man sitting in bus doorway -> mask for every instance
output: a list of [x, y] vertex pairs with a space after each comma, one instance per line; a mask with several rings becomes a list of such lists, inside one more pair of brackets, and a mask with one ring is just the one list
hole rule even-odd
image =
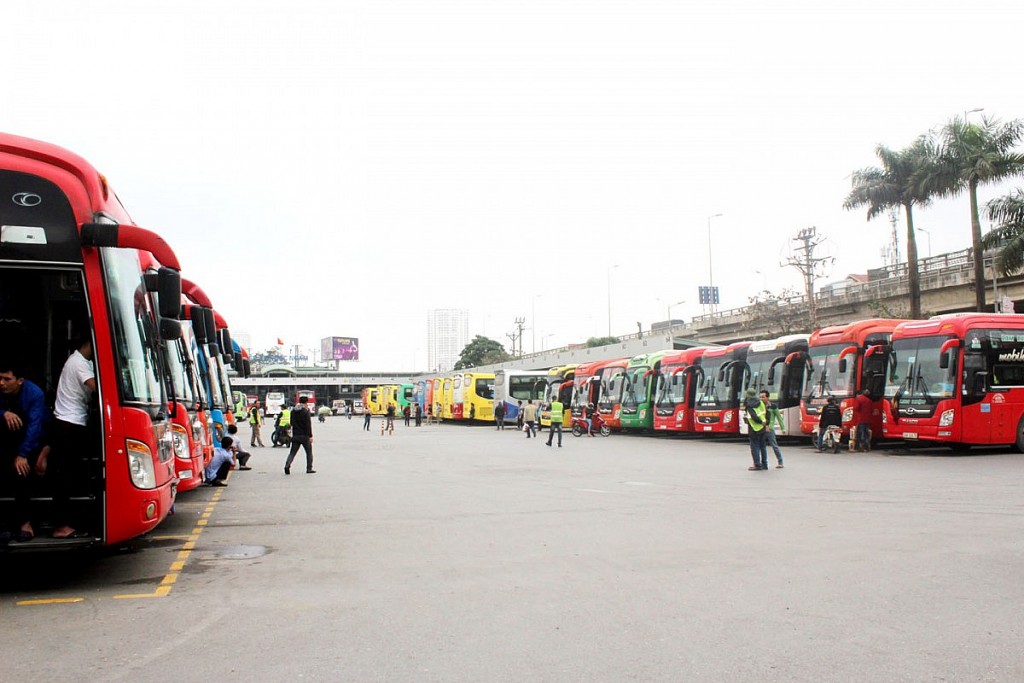
[[36, 384], [25, 378], [21, 367], [8, 359], [0, 359], [0, 465], [4, 478], [10, 481], [15, 500], [13, 517], [10, 521], [16, 539], [23, 542], [31, 540], [35, 533], [29, 517], [30, 477], [33, 473], [40, 476], [45, 470], [45, 462], [40, 462], [45, 431], [49, 420], [49, 412], [46, 406], [44, 393]]
[[827, 429], [831, 426], [841, 427], [842, 421], [842, 414], [835, 397], [831, 395], [827, 397], [826, 405], [822, 407], [819, 418], [817, 444], [816, 450], [820, 452], [824, 447], [824, 440]]

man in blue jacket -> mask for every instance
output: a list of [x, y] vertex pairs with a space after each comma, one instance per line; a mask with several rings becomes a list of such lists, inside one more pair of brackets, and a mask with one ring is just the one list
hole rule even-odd
[[34, 473], [41, 476], [45, 470], [45, 462], [39, 458], [44, 445], [45, 430], [49, 419], [44, 393], [37, 385], [25, 378], [22, 369], [8, 359], [0, 359], [0, 468], [5, 478], [11, 480], [15, 498], [14, 515], [11, 528], [15, 530], [15, 538], [20, 541], [30, 541], [35, 535], [29, 516], [29, 477]]

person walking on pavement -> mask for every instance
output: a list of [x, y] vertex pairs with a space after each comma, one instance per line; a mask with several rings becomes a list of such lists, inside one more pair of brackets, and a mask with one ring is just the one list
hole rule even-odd
[[414, 412], [415, 426], [418, 427], [422, 425], [422, 408], [420, 404], [416, 402]]
[[758, 397], [755, 389], [747, 389], [743, 403], [744, 418], [748, 427], [749, 446], [753, 461], [753, 465], [747, 469], [753, 471], [760, 470], [768, 470], [765, 433], [766, 433], [767, 412], [765, 406]]
[[869, 389], [864, 389], [856, 396], [854, 404], [854, 414], [856, 421], [855, 435], [851, 443], [850, 451], [871, 451], [871, 433], [870, 428], [874, 413], [874, 403], [871, 398]]
[[784, 468], [782, 453], [778, 444], [777, 437], [775, 430], [775, 424], [781, 430], [785, 429], [784, 423], [781, 413], [776, 405], [770, 401], [770, 393], [766, 390], [760, 391], [760, 398], [766, 409], [766, 432], [765, 437], [767, 446], [771, 447], [776, 458], [777, 462], [776, 468]]
[[522, 430], [524, 425], [524, 421], [523, 404], [522, 400], [519, 400], [517, 405], [516, 424], [518, 430]]
[[546, 445], [550, 447], [554, 436], [557, 430], [558, 438], [558, 447], [562, 447], [562, 430], [563, 412], [564, 408], [562, 403], [555, 397], [550, 404], [550, 419], [549, 436]]
[[306, 473], [316, 473], [313, 467], [312, 443], [313, 439], [310, 413], [307, 407], [308, 397], [303, 395], [299, 397], [299, 404], [291, 413], [292, 443], [284, 468], [285, 475], [290, 474], [290, 467], [300, 446], [304, 449], [306, 458]]
[[260, 403], [257, 399], [249, 410], [249, 415], [248, 419], [251, 429], [251, 435], [250, 446], [253, 447], [264, 447], [264, 443], [262, 442], [261, 429], [263, 422], [262, 412], [260, 408]]
[[505, 405], [503, 400], [502, 400], [495, 403], [494, 408], [494, 417], [496, 425], [496, 430], [504, 430]]
[[363, 415], [364, 419], [363, 428], [364, 431], [370, 431], [371, 414], [370, 410], [368, 406], [363, 406]]
[[536, 437], [535, 423], [537, 418], [538, 407], [531, 398], [523, 411], [523, 417], [526, 427], [526, 438]]

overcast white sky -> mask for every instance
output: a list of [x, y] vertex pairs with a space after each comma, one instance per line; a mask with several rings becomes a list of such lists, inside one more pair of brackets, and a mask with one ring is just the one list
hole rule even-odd
[[[360, 337], [362, 360], [351, 369], [426, 369], [426, 309], [454, 307], [471, 310], [471, 331], [503, 341], [519, 315], [527, 320], [524, 351], [576, 342], [607, 333], [610, 274], [611, 332], [623, 334], [671, 314], [679, 318], [700, 314], [696, 286], [708, 283], [708, 217], [712, 214], [714, 278], [726, 308], [739, 307], [760, 290], [801, 285], [797, 271], [779, 266], [800, 229], [817, 225], [837, 259], [830, 280], [881, 265], [891, 225], [842, 208], [853, 170], [876, 164], [875, 144], [898, 148], [954, 116], [979, 107], [1003, 119], [1024, 117], [1020, 43], [1024, 3], [866, 0], [837, 7], [821, 0], [704, 2], [515, 0], [117, 2], [75, 1], [26, 3], [0, 10], [0, 130], [61, 144], [88, 159], [109, 179], [137, 223], [164, 234], [178, 253], [186, 276], [202, 285], [236, 333], [248, 334], [256, 351], [282, 340], [314, 349], [325, 335]], [[917, 216], [921, 255], [963, 249], [970, 243], [967, 200], [944, 200]], [[1007, 190], [986, 189], [983, 200]]]

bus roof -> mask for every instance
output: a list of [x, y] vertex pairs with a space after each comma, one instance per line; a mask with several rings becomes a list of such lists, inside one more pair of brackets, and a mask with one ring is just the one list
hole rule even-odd
[[716, 347], [705, 349], [702, 358], [713, 358], [745, 355], [751, 344], [748, 340], [731, 344], [725, 347]]
[[752, 343], [749, 349], [750, 354], [766, 352], [775, 352], [791, 350], [797, 350], [800, 346], [804, 349], [808, 348], [809, 335], [805, 334], [795, 334], [791, 335], [786, 335], [775, 339], [756, 341]]
[[610, 359], [595, 361], [579, 365], [576, 370], [576, 377], [585, 377], [595, 375], [606, 367], [618, 365], [625, 367], [630, 360], [627, 356], [622, 358]]
[[662, 360], [665, 355], [673, 352], [674, 351], [671, 349], [636, 355], [629, 360], [628, 367], [634, 367], [652, 365]]
[[1019, 328], [1024, 329], [1024, 315], [985, 313], [974, 313], [970, 314], [951, 314], [936, 316], [924, 321], [916, 320], [903, 322], [892, 333], [893, 340], [901, 338], [938, 335], [953, 335], [961, 337], [969, 330], [980, 328]]
[[880, 333], [890, 333], [899, 325], [907, 321], [903, 319], [890, 319], [876, 318], [852, 322], [844, 325], [826, 327], [813, 332], [810, 336], [809, 343], [811, 347], [828, 344], [851, 342], [862, 345], [869, 335]]
[[670, 365], [691, 365], [698, 364], [705, 351], [712, 349], [722, 347], [694, 347], [687, 349], [679, 350], [665, 355], [662, 360], [663, 367]]

